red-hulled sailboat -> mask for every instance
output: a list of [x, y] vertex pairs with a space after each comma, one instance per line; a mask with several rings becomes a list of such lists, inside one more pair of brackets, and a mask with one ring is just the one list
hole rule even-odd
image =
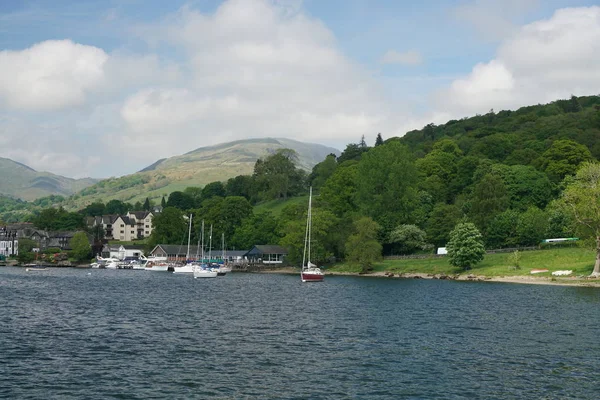
[[310, 261], [311, 255], [311, 239], [312, 217], [312, 186], [309, 192], [309, 200], [305, 238], [301, 276], [302, 282], [319, 282], [324, 280], [324, 272]]

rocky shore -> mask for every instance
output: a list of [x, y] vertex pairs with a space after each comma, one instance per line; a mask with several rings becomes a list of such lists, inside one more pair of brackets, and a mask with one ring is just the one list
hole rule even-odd
[[[586, 276], [562, 276], [558, 277], [552, 276], [535, 276], [531, 275], [503, 276], [496, 276], [494, 277], [471, 274], [460, 274], [454, 275], [438, 274], [416, 273], [404, 273], [376, 272], [363, 274], [359, 273], [339, 272], [334, 272], [325, 270], [325, 274], [331, 276], [355, 276], [400, 279], [427, 279], [450, 280], [463, 281], [486, 282], [497, 282], [527, 284], [557, 285], [564, 286], [600, 287], [600, 279]], [[263, 273], [290, 274], [295, 274], [299, 273], [298, 268], [288, 267], [259, 272]]]

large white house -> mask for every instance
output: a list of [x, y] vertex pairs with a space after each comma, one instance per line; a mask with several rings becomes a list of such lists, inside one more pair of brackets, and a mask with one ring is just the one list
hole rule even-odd
[[129, 212], [125, 215], [108, 215], [93, 217], [88, 220], [88, 226], [91, 227], [101, 226], [105, 233], [105, 238], [112, 240], [127, 241], [149, 237], [153, 229], [152, 220], [154, 216], [152, 212], [146, 211], [136, 211], [134, 212]]

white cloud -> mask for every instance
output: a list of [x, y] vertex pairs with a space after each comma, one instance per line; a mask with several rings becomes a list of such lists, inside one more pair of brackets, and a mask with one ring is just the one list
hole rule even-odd
[[[230, 140], [252, 137], [290, 137], [308, 141], [346, 143], [350, 140], [358, 141], [363, 134], [386, 129], [381, 126], [390, 122], [388, 106], [380, 96], [381, 92], [373, 78], [338, 50], [333, 35], [321, 22], [302, 13], [296, 3], [259, 0], [231, 0], [223, 3], [213, 14], [207, 14], [185, 7], [156, 26], [145, 26], [136, 30], [158, 48], [163, 40], [171, 47], [185, 50], [189, 61], [186, 68], [185, 84], [146, 88], [131, 95], [123, 105], [121, 114], [128, 127], [123, 138], [123, 145], [139, 146], [144, 138], [149, 154], [157, 158], [181, 153], [198, 147]], [[162, 147], [150, 143], [164, 143]]]
[[103, 67], [109, 56], [102, 50], [98, 48], [74, 43], [69, 40], [60, 40], [43, 42], [21, 51], [0, 51], [0, 97], [11, 107], [19, 109], [44, 110], [52, 110], [70, 106], [79, 105], [85, 102], [87, 93], [100, 85], [104, 79]]
[[489, 62], [476, 65], [468, 76], [454, 81], [449, 89], [438, 94], [439, 106], [446, 110], [465, 115], [486, 112], [490, 109], [512, 108], [532, 104], [549, 102], [561, 98], [567, 98], [572, 95], [600, 94], [600, 6], [585, 8], [574, 8], [558, 10], [550, 19], [535, 22], [524, 26], [510, 39], [501, 44], [495, 59]]
[[500, 40], [510, 36], [519, 28], [515, 20], [533, 10], [539, 5], [540, 0], [475, 0], [468, 3], [462, 4], [455, 8], [454, 13], [457, 18], [470, 24], [477, 30], [480, 35], [489, 40]]
[[380, 63], [385, 64], [394, 64], [409, 65], [413, 66], [415, 65], [419, 65], [423, 63], [423, 59], [422, 55], [418, 52], [413, 50], [401, 53], [394, 50], [388, 50], [382, 57], [380, 60]]

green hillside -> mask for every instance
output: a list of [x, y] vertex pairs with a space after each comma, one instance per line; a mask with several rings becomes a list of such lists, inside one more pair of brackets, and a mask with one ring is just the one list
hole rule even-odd
[[0, 158], [0, 194], [29, 201], [42, 197], [53, 195], [69, 196], [97, 182], [98, 180], [89, 178], [81, 179], [74, 179], [52, 174], [47, 172], [39, 172], [25, 165], [6, 158]]
[[280, 149], [287, 148], [297, 151], [298, 156], [297, 165], [308, 171], [330, 153], [339, 154], [338, 150], [318, 144], [305, 143], [289, 139], [264, 138], [234, 141], [213, 146], [199, 148], [182, 155], [160, 160], [134, 174], [103, 180], [85, 189], [68, 199], [63, 205], [70, 209], [78, 209], [96, 201], [108, 202], [113, 199], [133, 203], [137, 201], [143, 202], [146, 197], [158, 204], [162, 197], [174, 191], [180, 191], [191, 186], [203, 186], [208, 183], [216, 181], [224, 181], [239, 175], [251, 175], [256, 161]]

